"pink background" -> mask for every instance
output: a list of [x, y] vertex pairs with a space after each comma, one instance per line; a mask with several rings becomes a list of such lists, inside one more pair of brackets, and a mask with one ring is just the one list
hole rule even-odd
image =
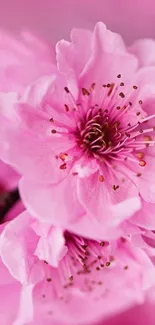
[[82, 27], [93, 28], [96, 21], [101, 20], [107, 24], [109, 28], [122, 34], [126, 41], [130, 43], [135, 39], [139, 37], [151, 37], [155, 36], [155, 0], [89, 0], [20, 0], [0, 0], [0, 26], [10, 29], [12, 31], [18, 32], [22, 27], [27, 27], [35, 32], [38, 32], [49, 40], [56, 41], [61, 38], [67, 38], [70, 30], [73, 26], [78, 27]]

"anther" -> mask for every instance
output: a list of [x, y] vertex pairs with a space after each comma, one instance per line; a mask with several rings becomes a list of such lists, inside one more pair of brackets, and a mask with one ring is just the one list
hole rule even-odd
[[[111, 84], [110, 84], [109, 88], [110, 88], [107, 94], [107, 96], [110, 96], [114, 88], [115, 84], [113, 83]], [[107, 86], [108, 88], [109, 83]]]
[[105, 242], [103, 241], [101, 241], [100, 244], [100, 246], [104, 247], [105, 246]]
[[67, 168], [67, 164], [65, 163], [61, 165], [60, 168], [61, 170], [65, 170]]
[[66, 112], [70, 111], [69, 110], [69, 106], [66, 104], [64, 105], [65, 107]]
[[63, 161], [65, 161], [68, 156], [68, 154], [66, 153], [60, 153], [59, 158]]
[[125, 96], [123, 92], [122, 92], [120, 94], [119, 92], [119, 96], [122, 98], [125, 98]]
[[104, 182], [104, 176], [103, 175], [99, 175], [99, 180], [100, 182]]
[[140, 160], [139, 163], [140, 166], [143, 167], [147, 164], [146, 163], [144, 160]]
[[150, 136], [146, 135], [144, 137], [144, 141], [147, 142], [148, 141], [152, 141], [152, 138]]
[[115, 192], [118, 188], [119, 190], [119, 185], [113, 185], [113, 189]]
[[128, 270], [129, 267], [126, 265], [125, 267], [124, 265], [124, 270]]
[[91, 88], [94, 90], [96, 84], [94, 83], [92, 83]]
[[107, 267], [110, 266], [110, 262], [106, 262], [106, 265]]
[[64, 87], [64, 91], [65, 89], [66, 93], [70, 93], [69, 89], [67, 88], [69, 87]]
[[57, 131], [53, 129], [51, 132], [51, 133], [56, 134]]
[[144, 157], [144, 153], [143, 152], [140, 152], [136, 153], [136, 156], [140, 159], [142, 159]]
[[82, 88], [82, 94], [85, 96], [89, 96], [90, 95], [89, 91], [85, 88]]
[[137, 90], [139, 88], [135, 85], [134, 84], [133, 89]]
[[119, 74], [118, 73], [117, 78], [121, 78], [121, 74]]

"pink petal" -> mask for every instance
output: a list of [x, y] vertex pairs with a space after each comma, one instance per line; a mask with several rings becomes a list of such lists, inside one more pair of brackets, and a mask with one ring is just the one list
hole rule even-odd
[[[123, 42], [120, 36], [107, 30], [103, 23], [98, 23], [94, 29], [92, 45], [92, 53], [88, 62], [83, 71], [81, 75], [81, 81], [86, 87], [90, 87], [91, 83], [98, 81], [102, 85], [109, 82], [115, 82], [117, 79], [117, 75], [121, 73], [123, 77], [124, 81], [125, 79], [130, 80], [133, 73], [135, 73], [137, 66], [137, 60], [134, 56], [129, 54], [125, 51], [125, 47]], [[105, 72], [101, 74], [101, 70]]]
[[46, 185], [32, 182], [30, 179], [23, 178], [20, 182], [20, 188], [22, 199], [24, 203], [33, 216], [42, 220], [46, 220], [52, 224], [57, 226], [66, 227], [71, 223], [79, 219], [84, 213], [83, 209], [78, 201], [76, 190], [76, 177], [72, 176], [68, 176], [65, 180], [58, 184], [52, 185]]
[[[80, 74], [89, 59], [89, 57], [91, 53], [92, 33], [90, 31], [77, 29], [73, 29], [71, 33], [71, 42], [66, 41], [62, 40], [58, 42], [56, 47], [57, 57], [58, 67], [60, 71], [61, 72], [65, 74], [70, 74], [71, 72], [77, 76]], [[82, 48], [82, 52], [81, 54], [81, 50]]]
[[142, 208], [134, 214], [130, 221], [131, 222], [139, 226], [150, 230], [155, 229], [155, 216], [154, 218], [155, 212], [155, 204], [152, 204], [147, 202], [143, 200], [142, 201]]
[[155, 59], [154, 55], [155, 49], [155, 41], [152, 39], [142, 39], [135, 41], [132, 46], [129, 47], [129, 51], [135, 55], [136, 55], [139, 61], [139, 65], [140, 67], [147, 66], [151, 66], [155, 65]]
[[65, 242], [62, 229], [51, 227], [51, 228], [50, 232], [45, 235], [40, 237], [37, 247], [35, 251], [35, 255], [38, 256], [39, 259], [48, 262], [51, 266], [55, 267], [58, 267], [58, 265], [63, 256], [65, 255], [67, 251], [67, 247], [65, 247]]
[[[24, 92], [21, 100], [32, 106], [39, 108], [44, 104], [44, 100], [47, 92], [52, 85], [56, 77], [54, 74], [54, 70], [52, 75], [50, 75], [50, 74], [40, 78], [41, 79], [37, 79], [37, 81], [27, 86], [27, 87]], [[55, 69], [56, 71], [56, 68]]]
[[33, 320], [33, 293], [34, 285], [30, 284], [32, 285], [25, 285], [22, 287], [20, 301], [18, 314], [14, 322], [13, 321], [13, 325], [19, 325], [24, 324]]
[[[22, 283], [26, 284], [27, 283], [36, 283], [41, 280], [43, 275], [41, 267], [36, 263], [36, 259], [33, 253], [37, 243], [37, 237], [33, 235], [33, 231], [29, 227], [31, 219], [28, 214], [24, 212], [16, 218], [8, 223], [5, 228], [1, 236], [0, 247], [1, 257], [3, 262], [7, 267], [13, 277]], [[15, 249], [12, 251], [12, 246]], [[11, 250], [12, 254], [9, 254]], [[29, 250], [29, 253], [26, 251]]]
[[[63, 162], [59, 157], [61, 153], [66, 153], [73, 145], [72, 141], [68, 138], [62, 137], [58, 137], [53, 135], [49, 138], [42, 139], [28, 130], [18, 127], [11, 127], [9, 123], [5, 125], [4, 121], [1, 130], [2, 134], [6, 141], [7, 142], [2, 141], [1, 155], [6, 162], [10, 163], [22, 174], [29, 175], [27, 176], [35, 180], [43, 182], [54, 183], [59, 181], [65, 178], [69, 171], [72, 166], [72, 158], [74, 153], [71, 152], [71, 157], [69, 157], [70, 162], [67, 162], [67, 168], [61, 168]], [[40, 129], [40, 131], [44, 128], [46, 128], [46, 119], [45, 122], [45, 126], [42, 127], [41, 121], [39, 117], [36, 119], [37, 123], [36, 124], [30, 121], [30, 125], [33, 126], [35, 131]]]
[[146, 166], [145, 166], [142, 171], [141, 169], [142, 175], [141, 177], [137, 177], [136, 184], [143, 199], [148, 202], [153, 203], [155, 203], [155, 184], [153, 176], [155, 173], [154, 157], [149, 156], [145, 158], [146, 162]]
[[118, 225], [124, 220], [130, 216], [138, 210], [141, 206], [140, 200], [138, 196], [138, 193], [131, 183], [127, 181], [121, 184], [117, 191], [113, 191], [112, 185], [108, 184], [108, 181], [103, 183], [99, 181], [99, 173], [96, 173], [85, 179], [79, 179], [78, 184], [78, 192], [79, 198], [81, 203], [89, 213], [94, 215], [100, 222], [104, 220], [104, 227], [110, 227]]

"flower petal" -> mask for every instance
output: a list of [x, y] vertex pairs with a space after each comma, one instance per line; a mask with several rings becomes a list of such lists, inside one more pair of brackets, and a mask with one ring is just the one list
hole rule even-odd
[[135, 213], [133, 217], [131, 217], [130, 222], [139, 226], [140, 227], [150, 230], [155, 229], [155, 219], [154, 214], [155, 216], [155, 204], [152, 204], [147, 202], [143, 200], [142, 201], [142, 208], [138, 211]]
[[89, 213], [94, 215], [97, 218], [99, 218], [100, 222], [104, 220], [104, 226], [110, 227], [115, 226], [119, 224], [124, 220], [131, 216], [134, 213], [141, 207], [141, 203], [139, 198], [138, 193], [131, 183], [127, 181], [118, 185], [114, 188], [111, 188], [116, 185], [110, 186], [109, 182], [99, 182], [99, 173], [95, 173], [86, 179], [79, 179], [78, 184], [78, 192], [79, 198], [81, 203]]
[[22, 178], [20, 182], [20, 188], [22, 199], [24, 203], [33, 216], [43, 221], [47, 221], [54, 225], [63, 227], [67, 227], [70, 223], [74, 222], [80, 218], [84, 214], [84, 210], [81, 205], [78, 201], [76, 190], [76, 177], [72, 176], [68, 176], [65, 180], [58, 184], [50, 185], [46, 185], [32, 182], [30, 179]]
[[[33, 232], [28, 226], [29, 226], [31, 219], [27, 213], [23, 211], [23, 213], [13, 220], [8, 223], [5, 228], [1, 235], [0, 244], [0, 251], [2, 260], [9, 270], [12, 276], [19, 281], [24, 284], [31, 283], [36, 283], [41, 280], [43, 275], [41, 267], [38, 265], [37, 260], [33, 254], [35, 248], [37, 244], [37, 237], [32, 236]], [[11, 250], [13, 254], [9, 254]], [[14, 249], [12, 251], [12, 246]]]

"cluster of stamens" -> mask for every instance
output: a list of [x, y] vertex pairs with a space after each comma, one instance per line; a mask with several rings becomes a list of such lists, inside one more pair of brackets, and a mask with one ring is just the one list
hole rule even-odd
[[[133, 91], [137, 91], [138, 87], [134, 84], [130, 92], [127, 94], [121, 90], [125, 86], [124, 82], [109, 83], [101, 86], [100, 96], [101, 98], [98, 104], [91, 105], [95, 91], [96, 84], [93, 82], [89, 89], [83, 88], [81, 90], [80, 102], [77, 102], [67, 86], [64, 89], [67, 95], [69, 104], [64, 104], [65, 111], [69, 118], [70, 112], [74, 116], [76, 123], [76, 128], [67, 130], [72, 138], [74, 137], [76, 143], [81, 151], [89, 157], [93, 157], [110, 166], [112, 161], [131, 161], [142, 167], [146, 166], [145, 155], [145, 151], [146, 147], [155, 146], [155, 142], [149, 134], [155, 131], [155, 127], [147, 128], [145, 124], [151, 119], [155, 118], [155, 115], [149, 116], [143, 115], [143, 112], [141, 108], [143, 102], [140, 98], [137, 103], [129, 101]], [[127, 114], [135, 116], [135, 120], [134, 124], [127, 119]], [[67, 169], [67, 158], [62, 165], [60, 163], [60, 169]], [[60, 133], [56, 126], [55, 129], [52, 129], [52, 133]], [[83, 109], [83, 103], [86, 108], [85, 102], [87, 101], [87, 110]], [[67, 157], [67, 153], [59, 153], [62, 155]], [[122, 75], [118, 74], [117, 78], [120, 79]], [[51, 120], [54, 126], [53, 117]], [[136, 175], [140, 176], [141, 172]]]
[[[59, 264], [58, 269], [48, 268], [51, 272], [51, 277], [47, 277], [47, 282], [52, 282], [55, 289], [59, 298], [64, 299], [65, 295], [65, 290], [78, 285], [82, 291], [88, 292], [96, 289], [98, 285], [102, 285], [103, 277], [102, 273], [105, 268], [110, 268], [115, 266], [116, 261], [114, 257], [110, 255], [111, 250], [108, 242], [85, 239], [76, 235], [65, 232], [64, 237], [65, 235], [66, 244], [68, 251]], [[123, 270], [128, 270], [128, 266], [123, 264], [122, 265]], [[49, 264], [48, 263], [44, 261], [45, 264]], [[44, 296], [45, 299], [45, 293]]]

